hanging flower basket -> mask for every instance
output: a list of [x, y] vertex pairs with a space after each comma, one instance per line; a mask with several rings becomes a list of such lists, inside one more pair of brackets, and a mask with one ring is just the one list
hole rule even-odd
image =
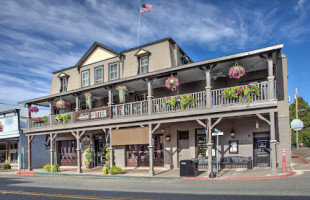
[[56, 102], [56, 107], [59, 109], [65, 109], [66, 105], [66, 102], [63, 100], [61, 99]]
[[90, 109], [92, 109], [92, 94], [89, 92], [88, 92], [84, 94], [86, 101], [86, 107]]
[[28, 109], [29, 114], [30, 113], [34, 113], [32, 112], [36, 113], [40, 110], [35, 106], [30, 106]]
[[121, 103], [125, 103], [125, 91], [127, 91], [127, 90], [126, 86], [119, 86], [115, 89], [119, 91], [119, 102]]
[[229, 70], [229, 76], [230, 78], [239, 79], [243, 76], [245, 75], [245, 69], [236, 62], [234, 66], [232, 66]]
[[168, 78], [167, 78], [165, 82], [165, 87], [170, 90], [172, 91], [176, 91], [180, 84], [179, 85], [179, 81], [178, 78], [177, 78], [173, 76]]

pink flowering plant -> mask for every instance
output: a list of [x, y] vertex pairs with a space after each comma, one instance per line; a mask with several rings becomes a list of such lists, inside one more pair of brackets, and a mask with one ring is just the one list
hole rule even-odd
[[34, 113], [32, 112], [37, 113], [39, 110], [39, 108], [35, 106], [31, 106], [33, 105], [29, 106], [28, 111], [30, 113]]
[[239, 79], [243, 76], [245, 75], [245, 69], [241, 66], [237, 64], [234, 65], [236, 66], [232, 66], [229, 70], [229, 78]]
[[181, 110], [183, 110], [188, 107], [194, 104], [194, 98], [189, 94], [184, 94], [186, 95], [181, 95], [166, 97], [164, 99], [164, 103], [165, 105], [169, 105], [173, 108], [171, 109], [175, 109], [177, 104], [180, 104], [181, 108]]
[[165, 87], [170, 90], [172, 91], [176, 91], [179, 86], [180, 86], [178, 78], [177, 78], [173, 76], [168, 78], [167, 78], [165, 82]]
[[253, 84], [253, 85], [248, 84], [246, 85], [240, 86], [236, 86], [224, 89], [222, 93], [218, 96], [223, 96], [224, 99], [232, 98], [233, 99], [237, 99], [241, 98], [241, 101], [244, 103], [248, 103], [248, 105], [251, 101], [251, 97], [254, 96], [260, 96], [259, 88], [257, 85]]
[[65, 109], [66, 105], [66, 102], [63, 100], [61, 99], [56, 102], [56, 107], [59, 109]]

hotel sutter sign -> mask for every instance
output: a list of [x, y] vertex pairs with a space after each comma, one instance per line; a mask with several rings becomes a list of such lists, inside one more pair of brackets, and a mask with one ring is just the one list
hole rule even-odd
[[75, 115], [75, 120], [76, 122], [81, 121], [88, 121], [102, 119], [110, 118], [111, 116], [111, 107], [102, 107], [100, 108], [96, 108], [88, 110], [84, 110], [76, 112]]

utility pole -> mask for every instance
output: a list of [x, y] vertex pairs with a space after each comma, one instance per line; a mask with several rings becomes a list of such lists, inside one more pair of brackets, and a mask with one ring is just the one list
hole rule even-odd
[[[295, 92], [296, 107], [296, 119], [298, 119], [298, 90], [296, 87]], [[298, 131], [296, 131], [296, 149], [299, 149], [299, 144], [298, 135]]]

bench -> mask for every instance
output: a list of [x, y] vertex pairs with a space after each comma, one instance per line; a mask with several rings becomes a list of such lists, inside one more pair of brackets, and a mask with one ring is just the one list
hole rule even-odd
[[251, 157], [239, 156], [229, 156], [225, 157], [222, 157], [220, 160], [220, 164], [221, 168], [226, 168], [228, 165], [230, 168], [235, 167], [233, 168], [246, 167], [248, 169], [252, 169], [252, 161]]

